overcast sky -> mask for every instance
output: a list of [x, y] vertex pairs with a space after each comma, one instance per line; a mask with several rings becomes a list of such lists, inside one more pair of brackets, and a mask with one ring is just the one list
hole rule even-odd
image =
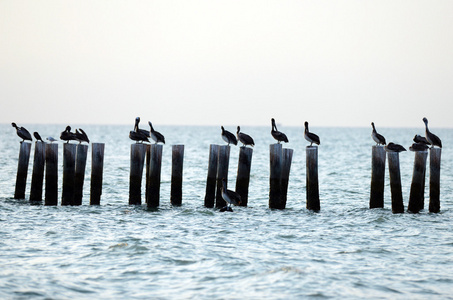
[[423, 127], [422, 117], [428, 117], [431, 127], [453, 127], [453, 1], [382, 1], [282, 1], [220, 1], [216, 0], [198, 1], [120, 1], [110, 0], [38, 1], [0, 0], [0, 123], [88, 123], [133, 124], [136, 115], [155, 124], [198, 125], [270, 125], [271, 116], [279, 123], [290, 126], [302, 126], [306, 119], [313, 126], [368, 126], [372, 120], [380, 127]]

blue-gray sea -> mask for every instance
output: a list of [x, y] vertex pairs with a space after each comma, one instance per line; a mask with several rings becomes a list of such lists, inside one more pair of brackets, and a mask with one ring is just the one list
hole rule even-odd
[[[20, 141], [10, 124], [0, 124], [0, 299], [301, 299], [305, 298], [362, 299], [453, 299], [453, 140], [452, 129], [432, 129], [443, 141], [440, 190], [441, 212], [436, 214], [427, 212], [429, 197], [429, 178], [425, 191], [425, 209], [418, 214], [392, 214], [388, 170], [386, 166], [385, 205], [383, 209], [369, 209], [371, 166], [371, 128], [327, 128], [311, 125], [311, 130], [320, 136], [319, 157], [319, 186], [321, 210], [317, 213], [306, 210], [306, 187], [305, 142], [302, 127], [279, 127], [289, 138], [288, 148], [294, 149], [288, 192], [287, 209], [273, 210], [268, 208], [269, 182], [269, 145], [275, 142], [270, 135], [270, 127], [240, 127], [255, 139], [252, 163], [248, 207], [234, 207], [234, 212], [222, 212], [203, 206], [210, 144], [223, 144], [220, 127], [161, 126], [154, 124], [156, 129], [165, 135], [160, 206], [158, 210], [128, 205], [130, 158], [129, 126], [86, 125], [70, 124], [84, 129], [92, 142], [105, 142], [104, 183], [100, 206], [89, 206], [89, 193], [91, 165], [90, 148], [86, 172], [83, 205], [50, 207], [28, 204], [34, 150], [32, 146], [25, 201], [13, 199]], [[183, 194], [183, 205], [178, 208], [170, 205], [171, 144], [185, 144]], [[424, 126], [417, 128], [377, 128], [388, 140], [409, 147], [415, 134], [424, 134]], [[413, 167], [414, 153], [408, 151], [400, 154], [401, 175], [404, 204], [407, 209]], [[43, 135], [58, 137], [66, 125], [44, 125], [18, 124]], [[229, 188], [234, 188], [237, 170], [239, 147], [233, 146], [230, 153]], [[62, 160], [62, 145], [59, 141], [59, 195], [61, 195]], [[226, 126], [227, 130], [235, 132], [235, 126]]]

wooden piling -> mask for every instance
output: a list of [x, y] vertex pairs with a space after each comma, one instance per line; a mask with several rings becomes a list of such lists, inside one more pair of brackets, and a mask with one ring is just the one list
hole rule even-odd
[[184, 145], [172, 145], [172, 162], [171, 185], [171, 198], [170, 200], [172, 205], [176, 206], [180, 206], [182, 203], [182, 194], [183, 172], [184, 150]]
[[131, 151], [130, 174], [129, 201], [129, 205], [141, 205], [141, 189], [144, 163], [147, 144], [137, 143], [131, 145]]
[[306, 198], [307, 196], [306, 208], [310, 210], [316, 211], [320, 211], [319, 189], [318, 174], [318, 146], [307, 146], [306, 149]]
[[230, 155], [230, 148], [229, 144], [224, 146], [220, 146], [219, 148], [218, 161], [217, 171], [216, 190], [216, 196], [215, 207], [218, 208], [222, 208], [226, 206], [226, 201], [222, 198], [221, 194], [222, 184], [222, 180], [224, 177], [227, 182], [228, 178], [229, 159]]
[[46, 165], [45, 170], [45, 200], [44, 205], [52, 205], [54, 206], [58, 204], [58, 144], [51, 143], [46, 145], [45, 156], [45, 163]]
[[424, 198], [425, 182], [426, 167], [426, 163], [428, 152], [426, 151], [416, 151], [415, 154], [413, 172], [409, 201], [408, 206], [408, 211], [414, 213], [418, 213], [423, 207]]
[[384, 193], [385, 171], [385, 167], [386, 153], [383, 146], [376, 145], [372, 147], [372, 166], [371, 183], [370, 202], [369, 204], [370, 208], [384, 208]]
[[30, 192], [30, 199], [29, 197], [30, 202], [41, 202], [43, 197], [43, 188], [45, 160], [45, 143], [38, 140], [35, 144], [34, 160], [32, 178]]
[[87, 159], [88, 145], [78, 144], [76, 152], [76, 162], [74, 182], [74, 194], [73, 205], [81, 205], [83, 196], [83, 188], [85, 175], [86, 163]]
[[251, 165], [253, 150], [254, 149], [243, 146], [244, 147], [240, 147], [237, 176], [236, 181], [236, 191], [241, 197], [241, 202], [240, 206], [247, 206], [248, 202], [248, 194], [250, 178]]
[[429, 190], [429, 212], [436, 213], [440, 212], [440, 178], [441, 156], [441, 148], [430, 148], [430, 166], [429, 183], [430, 181]]
[[209, 151], [209, 158], [207, 178], [206, 186], [206, 190], [204, 202], [204, 206], [210, 208], [214, 208], [216, 189], [217, 168], [218, 162], [218, 155], [220, 146], [211, 144]]
[[288, 149], [284, 148], [282, 152], [282, 164], [281, 185], [281, 197], [280, 202], [283, 209], [286, 208], [287, 196], [288, 187], [290, 171], [292, 160], [293, 153], [293, 149]]
[[155, 208], [159, 206], [160, 198], [160, 189], [161, 173], [162, 155], [163, 145], [157, 144], [152, 144], [150, 150], [150, 159], [149, 174], [149, 178], [147, 206], [150, 208]]
[[404, 208], [402, 192], [400, 171], [399, 154], [398, 152], [387, 152], [389, 169], [390, 184], [391, 190], [392, 212], [395, 213], [404, 213]]
[[281, 202], [282, 197], [281, 196], [281, 179], [283, 159], [283, 154], [282, 145], [278, 143], [270, 145], [270, 177], [269, 200], [269, 208], [274, 209], [282, 209], [284, 208]]
[[105, 143], [92, 143], [92, 162], [91, 173], [90, 196], [90, 205], [100, 205], [100, 201], [102, 193], [103, 175], [104, 155]]
[[31, 147], [31, 143], [21, 142], [20, 145], [20, 149], [18, 165], [15, 190], [14, 199], [25, 199], [26, 182], [27, 178], [28, 169], [30, 154]]
[[152, 145], [148, 144], [146, 146], [146, 151], [145, 170], [145, 203], [147, 203], [149, 196], [149, 184], [150, 186], [149, 180], [150, 176], [149, 174], [150, 170], [151, 156], [151, 146]]
[[63, 146], [63, 179], [62, 196], [61, 205], [73, 205], [74, 198], [75, 184], [75, 163], [77, 144], [65, 143]]

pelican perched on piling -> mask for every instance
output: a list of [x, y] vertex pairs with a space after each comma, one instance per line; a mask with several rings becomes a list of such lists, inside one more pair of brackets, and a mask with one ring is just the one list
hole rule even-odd
[[277, 127], [274, 118], [272, 118], [271, 121], [272, 126], [271, 133], [272, 137], [278, 141], [278, 143], [283, 142], [287, 143], [288, 141], [288, 139], [285, 134], [277, 130]]
[[154, 130], [154, 129], [151, 122], [149, 120], [148, 123], [150, 127], [150, 137], [155, 141], [155, 145], [156, 144], [160, 142], [164, 144], [165, 144], [165, 140], [164, 136], [160, 133]]
[[406, 151], [406, 149], [401, 145], [390, 142], [390, 143], [383, 148], [388, 152], [399, 152]]
[[74, 134], [76, 140], [80, 142], [78, 143], [85, 142], [90, 143], [87, 135], [80, 127], [78, 130], [77, 128]]
[[129, 136], [129, 138], [137, 143], [142, 142], [150, 142], [147, 136], [143, 133], [139, 131], [130, 131]]
[[425, 137], [423, 137], [419, 135], [415, 135], [413, 139], [414, 142], [417, 143], [421, 143], [423, 144], [430, 145], [430, 144]]
[[38, 132], [34, 132], [33, 134], [36, 140], [42, 142], [44, 141], [42, 139]]
[[373, 129], [371, 135], [373, 139], [376, 143], [376, 145], [382, 144], [380, 145], [386, 145], [386, 141], [384, 137], [376, 131], [375, 127], [374, 122], [371, 122], [371, 125]]
[[24, 142], [26, 140], [32, 141], [32, 139], [31, 135], [27, 129], [26, 128], [17, 126], [15, 122], [11, 123], [12, 127], [14, 127], [16, 130], [17, 135], [21, 138], [22, 138], [22, 142]]
[[425, 118], [424, 116], [423, 121], [425, 124], [425, 134], [426, 140], [432, 145], [431, 149], [432, 148], [435, 146], [442, 148], [442, 144], [440, 138], [434, 134], [429, 131], [428, 126], [428, 121], [426, 117]]
[[252, 137], [247, 134], [240, 132], [240, 126], [237, 126], [237, 139], [242, 143], [244, 147], [248, 145], [254, 146], [254, 141]]
[[221, 135], [223, 140], [228, 143], [229, 146], [230, 144], [231, 143], [237, 146], [237, 140], [234, 134], [226, 130], [225, 130], [223, 126], [221, 126], [221, 131], [222, 129]]
[[70, 140], [77, 140], [74, 133], [70, 132], [71, 128], [69, 124], [63, 132], [61, 132], [60, 139], [66, 141], [68, 144]]
[[145, 136], [149, 138], [150, 136], [150, 131], [148, 131], [144, 129], [140, 129], [139, 126], [140, 121], [140, 117], [136, 117], [135, 121], [134, 130], [134, 131], [143, 133]]
[[224, 200], [229, 204], [223, 211], [227, 210], [228, 211], [232, 211], [231, 207], [232, 203], [234, 205], [240, 205], [241, 203], [241, 197], [237, 192], [230, 190], [227, 189], [226, 183], [226, 179], [224, 177], [222, 180], [222, 184], [221, 195]]
[[320, 145], [320, 140], [318, 136], [316, 134], [309, 132], [308, 123], [309, 122], [305, 121], [305, 127], [304, 136], [307, 141], [311, 143], [310, 146], [311, 147], [313, 143]]
[[425, 151], [429, 148], [427, 144], [423, 143], [413, 143], [409, 148], [409, 150], [414, 152]]

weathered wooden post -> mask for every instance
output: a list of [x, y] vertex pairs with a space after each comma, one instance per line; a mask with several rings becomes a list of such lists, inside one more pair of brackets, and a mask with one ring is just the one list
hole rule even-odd
[[144, 163], [147, 144], [137, 143], [131, 145], [131, 155], [130, 176], [129, 199], [129, 205], [141, 205], [141, 189]]
[[251, 165], [253, 150], [254, 149], [243, 146], [244, 147], [240, 147], [237, 176], [236, 181], [236, 191], [241, 197], [241, 202], [240, 206], [247, 206], [248, 202], [248, 194], [250, 178]]
[[40, 141], [36, 141], [35, 144], [34, 160], [32, 178], [30, 192], [30, 199], [29, 197], [30, 202], [41, 202], [43, 197], [43, 181], [44, 177], [45, 155], [45, 143]]
[[372, 164], [371, 185], [370, 202], [369, 204], [370, 208], [384, 208], [384, 191], [385, 171], [385, 167], [386, 153], [383, 146], [376, 145], [372, 147]]
[[281, 186], [281, 198], [280, 202], [282, 206], [282, 208], [286, 208], [287, 196], [288, 187], [290, 171], [292, 160], [293, 153], [293, 149], [288, 149], [284, 148], [282, 154], [282, 165]]
[[318, 146], [307, 146], [306, 149], [306, 195], [307, 199], [306, 208], [310, 210], [316, 211], [320, 211], [319, 189], [318, 174]]
[[415, 154], [413, 172], [409, 201], [408, 206], [408, 211], [414, 213], [418, 213], [423, 207], [424, 197], [425, 181], [426, 167], [426, 163], [428, 152], [426, 151], [416, 151]]
[[179, 207], [182, 203], [182, 194], [183, 172], [184, 150], [184, 145], [172, 145], [172, 162], [171, 185], [171, 204]]
[[17, 172], [14, 199], [25, 199], [25, 194], [26, 184], [28, 169], [30, 154], [31, 147], [31, 143], [24, 142], [20, 142], [20, 151], [19, 155], [18, 168]]
[[160, 198], [160, 187], [161, 173], [162, 155], [163, 145], [157, 144], [152, 144], [150, 152], [150, 159], [149, 180], [148, 193], [147, 206], [150, 208], [155, 208], [159, 206]]
[[204, 202], [204, 206], [210, 208], [214, 207], [216, 191], [217, 166], [218, 164], [218, 155], [220, 146], [211, 144], [210, 146], [209, 155], [208, 171], [207, 175], [206, 192]]
[[149, 198], [149, 189], [150, 181], [149, 183], [150, 178], [150, 174], [151, 154], [151, 146], [152, 145], [148, 144], [146, 146], [146, 151], [145, 170], [145, 202], [146, 204]]
[[222, 198], [221, 194], [222, 185], [222, 180], [224, 177], [227, 182], [228, 178], [229, 159], [230, 155], [230, 148], [229, 144], [224, 146], [220, 146], [219, 148], [218, 161], [217, 173], [216, 188], [216, 200], [215, 207], [218, 208], [222, 208], [226, 206], [226, 201]]
[[100, 205], [100, 201], [102, 193], [103, 175], [104, 156], [104, 152], [105, 144], [103, 143], [92, 143], [92, 161], [91, 174], [90, 197], [90, 205]]
[[45, 203], [43, 204], [50, 206], [50, 205], [55, 206], [58, 204], [58, 144], [49, 143], [51, 144], [46, 144], [45, 157], [45, 165], [46, 163], [45, 172]]
[[69, 143], [65, 143], [63, 146], [63, 177], [62, 198], [61, 205], [73, 205], [74, 197], [75, 185], [74, 187], [75, 181], [75, 161], [77, 145]]
[[429, 211], [433, 213], [438, 213], [440, 210], [440, 178], [441, 156], [441, 148], [430, 148], [430, 171], [429, 180], [430, 184], [429, 189], [429, 194], [430, 198], [429, 203]]
[[400, 169], [399, 158], [399, 152], [387, 152], [389, 169], [390, 185], [391, 189], [392, 211], [394, 213], [404, 213], [404, 208], [402, 192], [401, 181]]
[[269, 200], [269, 208], [274, 209], [283, 209], [281, 201], [282, 197], [281, 196], [281, 191], [282, 187], [281, 182], [283, 154], [282, 145], [278, 143], [270, 145], [270, 177]]
[[76, 152], [76, 161], [74, 181], [74, 194], [73, 205], [81, 205], [83, 196], [83, 188], [85, 175], [86, 163], [87, 159], [88, 145], [78, 144]]

